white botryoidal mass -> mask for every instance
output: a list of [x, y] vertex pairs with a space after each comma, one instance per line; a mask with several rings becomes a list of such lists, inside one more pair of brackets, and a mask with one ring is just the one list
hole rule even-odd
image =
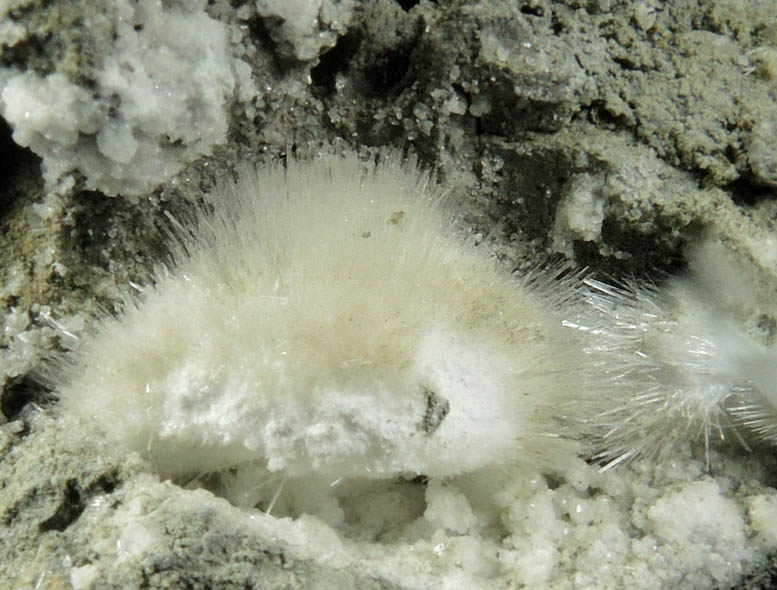
[[65, 366], [58, 389], [64, 411], [98, 423], [112, 442], [145, 455], [163, 477], [183, 478], [250, 464], [288, 480], [316, 479], [327, 484], [349, 478], [391, 478], [399, 475], [456, 476], [487, 468], [540, 470], [575, 452], [575, 442], [560, 435], [563, 425], [583, 411], [580, 394], [593, 388], [601, 364], [593, 350], [581, 359], [583, 332], [563, 327], [560, 312], [582, 298], [579, 278], [559, 278], [546, 271], [514, 277], [485, 252], [458, 236], [442, 189], [414, 165], [384, 153], [377, 165], [353, 155], [325, 153], [310, 161], [293, 160], [244, 171], [238, 183], [211, 194], [212, 213], [202, 212], [191, 228], [182, 228], [174, 245], [174, 263], [159, 271], [140, 299], [128, 297], [122, 315], [103, 318]]
[[0, 66], [0, 114], [13, 131], [13, 141], [42, 157], [43, 178], [49, 188], [75, 169], [83, 175], [86, 187], [110, 195], [133, 197], [146, 194], [178, 173], [184, 166], [226, 141], [229, 106], [235, 93], [248, 102], [256, 93], [247, 64], [233, 55], [229, 27], [205, 13], [205, 0], [165, 3], [153, 0], [106, 2], [105, 13], [96, 20], [103, 25], [87, 28], [92, 35], [84, 46], [101, 61], [96, 71], [83, 73], [91, 83], [79, 82], [56, 70], [42, 77], [33, 67]]

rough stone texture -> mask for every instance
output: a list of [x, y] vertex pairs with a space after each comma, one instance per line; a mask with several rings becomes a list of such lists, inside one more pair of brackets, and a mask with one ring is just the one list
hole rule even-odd
[[[77, 581], [95, 577], [93, 588], [312, 588], [321, 589], [358, 588], [387, 590], [396, 586], [359, 574], [351, 568], [323, 569], [310, 561], [287, 561], [278, 546], [267, 538], [257, 545], [257, 533], [241, 523], [227, 503], [205, 491], [188, 492], [143, 473], [141, 465], [87, 439], [43, 413], [25, 412], [21, 419], [0, 427], [0, 450], [3, 456], [4, 485], [0, 491], [0, 522], [3, 528], [3, 580], [6, 588], [60, 588], [79, 587]], [[163, 538], [176, 539], [170, 545]]]
[[[241, 527], [236, 509], [202, 491], [185, 491], [147, 475], [143, 464], [101, 446], [98, 433], [85, 433], [56, 421], [56, 401], [34, 373], [42, 358], [75, 345], [74, 338], [98, 309], [112, 310], [119, 291], [144, 280], [153, 264], [164, 260], [165, 210], [184, 220], [198, 194], [232, 172], [237, 162], [276, 155], [290, 149], [308, 155], [323, 143], [399, 147], [415, 153], [461, 191], [464, 224], [509, 264], [561, 255], [609, 276], [644, 275], [660, 281], [664, 273], [682, 271], [685, 246], [708, 232], [716, 235], [758, 272], [770, 293], [777, 287], [774, 221], [777, 211], [777, 3], [740, 0], [551, 0], [403, 2], [380, 0], [340, 6], [348, 22], [322, 19], [320, 32], [309, 22], [297, 37], [266, 1], [261, 9], [219, 0], [207, 6], [207, 15], [229, 27], [231, 56], [248, 66], [235, 74], [244, 83], [226, 104], [227, 138], [135, 202], [87, 190], [86, 171], [78, 167], [44, 186], [39, 157], [13, 143], [9, 125], [0, 124], [0, 311], [0, 407], [4, 423], [0, 436], [0, 578], [15, 587], [170, 588], [389, 588], [402, 586], [385, 574], [359, 573], [355, 565], [324, 563], [275, 541], [269, 533]], [[88, 93], [103, 65], [102, 56], [112, 42], [113, 1], [93, 0], [70, 3], [11, 0], [0, 11], [0, 87], [14, 70], [46, 75], [57, 72]], [[733, 453], [722, 458], [716, 475], [732, 483], [720, 489], [744, 510], [746, 493], [768, 494], [775, 467], [752, 467], [758, 457]], [[646, 541], [634, 550], [634, 583], [660, 580], [649, 573], [661, 570]], [[774, 558], [761, 570], [743, 572], [742, 588], [766, 588], [774, 578]], [[624, 582], [604, 567], [596, 587]], [[572, 580], [575, 564], [567, 563], [559, 587]], [[115, 545], [137, 525], [130, 548]], [[638, 514], [640, 499], [630, 498], [623, 509]], [[160, 542], [152, 554], [142, 546], [149, 536]]]

